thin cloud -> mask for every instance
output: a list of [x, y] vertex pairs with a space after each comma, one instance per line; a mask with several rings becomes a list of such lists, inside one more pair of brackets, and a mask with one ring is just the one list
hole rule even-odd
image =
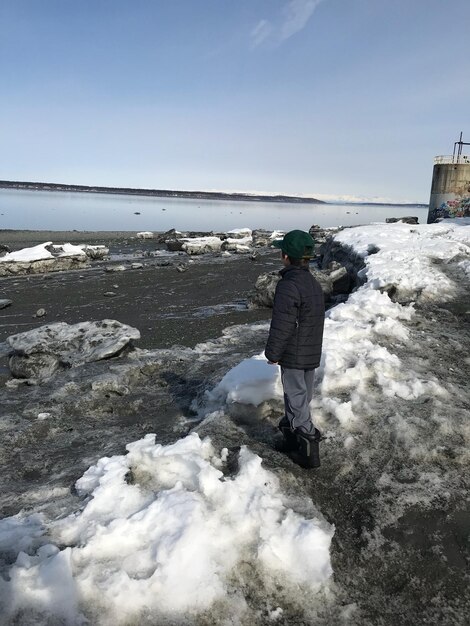
[[322, 0], [290, 0], [282, 11], [284, 20], [281, 26], [280, 38], [283, 41], [300, 31], [305, 27], [315, 10]]
[[262, 19], [256, 26], [251, 33], [252, 41], [253, 46], [258, 46], [270, 36], [272, 32], [272, 24], [268, 20]]
[[323, 0], [289, 0], [284, 6], [281, 11], [278, 19], [272, 21], [265, 19], [260, 20], [251, 33], [252, 46], [256, 47], [269, 39], [278, 45], [285, 41], [303, 29], [307, 24], [317, 7]]

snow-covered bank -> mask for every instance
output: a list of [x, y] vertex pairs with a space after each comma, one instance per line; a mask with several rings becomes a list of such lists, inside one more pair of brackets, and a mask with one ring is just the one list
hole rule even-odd
[[[316, 375], [316, 391], [311, 407], [315, 423], [328, 437], [321, 445], [323, 467], [313, 478], [311, 492], [324, 514], [335, 523], [339, 545], [333, 563], [335, 580], [341, 589], [350, 589], [346, 599], [354, 604], [349, 623], [360, 624], [432, 623], [465, 624], [470, 603], [466, 565], [468, 557], [468, 506], [470, 443], [470, 392], [468, 386], [470, 335], [468, 316], [470, 308], [470, 285], [465, 271], [470, 260], [470, 228], [463, 221], [426, 226], [376, 225], [343, 231], [335, 239], [342, 242], [353, 263], [362, 258], [364, 284], [343, 303], [327, 312], [323, 359]], [[282, 414], [278, 371], [267, 369], [260, 355], [247, 360], [228, 372], [208, 397], [209, 404], [215, 399], [226, 403], [225, 412], [255, 435], [257, 429], [246, 419], [249, 412], [259, 418], [276, 412]]]
[[439, 268], [439, 264], [469, 263], [469, 243], [468, 224], [465, 219], [454, 219], [437, 224], [425, 225], [390, 224], [385, 227], [378, 225], [371, 225], [360, 228], [346, 229], [336, 235], [335, 241], [344, 246], [350, 247], [356, 254], [365, 260], [366, 266], [362, 271], [369, 288], [390, 291], [393, 298], [401, 301], [406, 299], [413, 300], [424, 299], [440, 301], [456, 296], [457, 292], [454, 282]]

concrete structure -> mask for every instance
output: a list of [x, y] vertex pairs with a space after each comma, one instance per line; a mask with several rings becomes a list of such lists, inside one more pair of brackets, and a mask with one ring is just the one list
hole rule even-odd
[[[462, 133], [459, 142], [454, 143], [454, 154], [450, 156], [439, 156], [435, 158], [428, 216], [428, 224], [443, 218], [462, 217], [470, 217], [470, 156], [462, 154], [462, 146], [466, 145], [462, 140]], [[457, 154], [455, 146], [458, 146]]]

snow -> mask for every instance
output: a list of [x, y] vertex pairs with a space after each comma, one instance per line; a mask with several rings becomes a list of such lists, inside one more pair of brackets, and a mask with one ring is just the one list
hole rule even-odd
[[278, 367], [268, 364], [263, 354], [244, 360], [226, 374], [220, 382], [209, 394], [209, 399], [221, 403], [230, 403], [251, 404], [257, 407], [263, 402], [273, 398], [280, 400], [283, 396], [282, 385], [280, 379]]
[[[0, 262], [20, 262], [25, 263], [37, 261], [68, 257], [85, 257], [86, 254], [82, 246], [74, 245], [69, 243], [59, 244], [54, 244], [50, 241], [36, 246], [22, 249], [14, 252], [8, 253], [0, 258]], [[50, 250], [52, 247], [52, 253]]]
[[150, 239], [154, 238], [154, 233], [151, 231], [141, 231], [143, 232], [138, 232], [136, 235], [137, 238], [142, 239]]
[[82, 246], [79, 246], [68, 243], [65, 243], [61, 245], [53, 245], [53, 250], [59, 257], [82, 256], [87, 256]]
[[[329, 550], [334, 528], [318, 518], [306, 519], [288, 507], [275, 476], [263, 468], [261, 458], [243, 446], [239, 452], [239, 471], [233, 476], [224, 476], [223, 469], [227, 451], [217, 454], [208, 438], [201, 440], [195, 433], [166, 447], [155, 442], [154, 434], [127, 446], [127, 455], [102, 458], [77, 481], [76, 488], [84, 503], [80, 511], [61, 520], [42, 525], [39, 516], [9, 518], [0, 522], [0, 541], [18, 554], [7, 581], [0, 580], [0, 594], [9, 616], [22, 609], [42, 612], [73, 623], [83, 623], [83, 607], [88, 607], [86, 617], [94, 623], [113, 624], [129, 623], [150, 612], [155, 622], [159, 617], [180, 615], [206, 610], [217, 600], [233, 604], [232, 611], [236, 611], [240, 599], [231, 592], [231, 575], [240, 562], [248, 563], [261, 579], [314, 590], [332, 575]], [[273, 613], [273, 619], [283, 611], [278, 608]]]
[[252, 242], [252, 238], [250, 235], [249, 237], [232, 238], [228, 238], [223, 242], [227, 245], [230, 246], [249, 246]]
[[[433, 398], [445, 401], [450, 394], [429, 371], [424, 374], [405, 365], [398, 353], [411, 341], [409, 325], [415, 314], [414, 303], [402, 304], [393, 301], [382, 287], [393, 285], [400, 293], [430, 300], [445, 299], [455, 292], [455, 283], [434, 264], [436, 259], [447, 263], [453, 260], [466, 270], [470, 257], [470, 228], [462, 228], [463, 223], [453, 219], [451, 223], [413, 226], [402, 224], [373, 225], [349, 229], [340, 232], [335, 238], [363, 257], [366, 264], [364, 271], [365, 284], [352, 294], [347, 301], [329, 310], [326, 316], [322, 360], [316, 372], [316, 390], [311, 406], [316, 426], [326, 429], [332, 427], [339, 428], [345, 435], [345, 446], [350, 448], [354, 440], [347, 437], [364, 427], [364, 417], [369, 415], [372, 400], [393, 406], [398, 400], [410, 402]], [[234, 402], [256, 406], [268, 400], [282, 401], [282, 389], [279, 368], [263, 363], [264, 358], [262, 353], [244, 361], [227, 373], [216, 387], [208, 394], [208, 398], [228, 405]], [[402, 428], [402, 432], [412, 441], [414, 435], [409, 428]], [[463, 256], [467, 259], [462, 261], [456, 261]]]
[[0, 262], [31, 262], [41, 260], [51, 259], [54, 258], [50, 251], [45, 248], [51, 246], [53, 242], [47, 242], [33, 247], [22, 249], [14, 252], [8, 253], [2, 257], [0, 257]]
[[423, 225], [410, 225], [399, 223], [383, 225], [375, 224], [358, 228], [346, 229], [336, 235], [335, 240], [350, 247], [365, 260], [366, 266], [362, 273], [367, 280], [368, 287], [372, 289], [382, 289], [394, 286], [402, 298], [429, 300], [452, 298], [455, 294], [455, 286], [450, 278], [439, 269], [438, 263], [448, 263], [460, 256], [470, 258], [470, 229], [464, 227], [466, 222], [455, 219], [437, 224]]
[[241, 239], [249, 239], [251, 242], [252, 236], [252, 230], [249, 228], [237, 228], [226, 232], [225, 234], [228, 235], [228, 238]]

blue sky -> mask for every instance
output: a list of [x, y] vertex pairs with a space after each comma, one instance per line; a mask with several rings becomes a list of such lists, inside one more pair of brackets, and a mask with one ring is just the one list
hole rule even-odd
[[261, 191], [334, 197], [376, 198], [428, 202], [434, 155], [450, 153], [461, 130], [470, 142], [469, 0], [3, 0], [0, 6], [0, 179], [159, 188]]

